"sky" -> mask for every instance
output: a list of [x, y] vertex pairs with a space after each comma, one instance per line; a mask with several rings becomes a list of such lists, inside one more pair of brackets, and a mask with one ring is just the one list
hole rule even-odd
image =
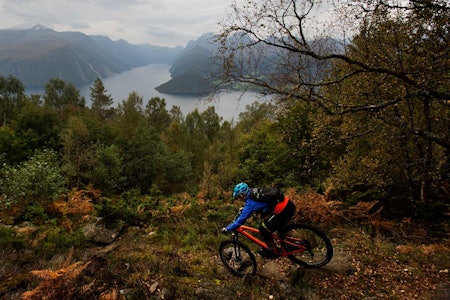
[[219, 28], [218, 23], [226, 17], [226, 12], [231, 1], [223, 0], [55, 0], [0, 0], [0, 29], [8, 29], [16, 27], [29, 28], [39, 24], [47, 26], [57, 31], [78, 31], [90, 35], [104, 35], [114, 40], [123, 39], [134, 44], [147, 43], [153, 45], [174, 47], [179, 46], [185, 46], [190, 40], [195, 40], [204, 33], [213, 32], [218, 32]]

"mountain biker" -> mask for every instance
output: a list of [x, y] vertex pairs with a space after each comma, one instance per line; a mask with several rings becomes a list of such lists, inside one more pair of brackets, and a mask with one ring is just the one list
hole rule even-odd
[[[243, 225], [246, 221], [255, 211], [262, 215], [263, 220], [259, 228], [262, 237], [269, 249], [261, 248], [257, 252], [265, 257], [272, 258], [278, 257], [273, 251], [275, 246], [272, 237], [272, 233], [283, 228], [293, 217], [296, 209], [294, 204], [289, 198], [285, 196], [277, 188], [250, 188], [246, 183], [242, 182], [235, 186], [233, 193], [233, 197], [245, 200], [245, 204], [238, 218], [232, 223], [222, 229], [222, 233], [226, 233], [231, 232]], [[276, 193], [278, 199], [277, 203], [274, 203], [268, 199], [268, 194], [273, 194]]]

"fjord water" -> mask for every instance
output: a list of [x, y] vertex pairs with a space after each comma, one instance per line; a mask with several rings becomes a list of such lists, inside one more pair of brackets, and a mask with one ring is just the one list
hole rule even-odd
[[[196, 109], [201, 112], [210, 106], [214, 106], [217, 114], [225, 120], [231, 121], [233, 118], [236, 122], [240, 112], [245, 111], [246, 106], [256, 101], [263, 101], [258, 94], [249, 92], [244, 93], [240, 92], [224, 92], [214, 96], [212, 100], [193, 96], [172, 95], [159, 93], [155, 88], [171, 79], [169, 71], [171, 65], [163, 64], [152, 64], [146, 66], [140, 67], [106, 78], [102, 79], [103, 83], [108, 94], [111, 94], [115, 106], [127, 99], [130, 93], [134, 91], [143, 98], [144, 106], [147, 104], [148, 100], [154, 97], [164, 98], [166, 102], [166, 108], [169, 112], [172, 106], [179, 106], [182, 112], [185, 116]], [[90, 106], [90, 89], [93, 83], [77, 86], [81, 95], [85, 97], [88, 106]], [[39, 89], [27, 89], [27, 94], [44, 94], [44, 88]]]

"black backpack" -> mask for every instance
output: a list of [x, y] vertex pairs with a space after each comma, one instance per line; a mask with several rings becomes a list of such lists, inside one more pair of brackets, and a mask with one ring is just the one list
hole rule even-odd
[[256, 201], [260, 202], [264, 202], [268, 203], [273, 207], [284, 200], [284, 194], [277, 188], [252, 188], [250, 192], [250, 198]]

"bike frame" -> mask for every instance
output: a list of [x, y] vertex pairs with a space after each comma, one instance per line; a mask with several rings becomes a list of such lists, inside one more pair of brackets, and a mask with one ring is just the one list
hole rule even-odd
[[[278, 235], [272, 234], [273, 241], [276, 247], [273, 249], [274, 253], [283, 257], [294, 254], [303, 252], [308, 249], [302, 245], [301, 240], [296, 238], [292, 238], [281, 240]], [[268, 245], [263, 241], [256, 237], [254, 234], [259, 233], [259, 229], [244, 225], [242, 225], [234, 231], [244, 236], [251, 241], [268, 250]], [[291, 251], [287, 251], [282, 244], [291, 246], [294, 249]], [[238, 234], [235, 234], [235, 239], [238, 239]]]

